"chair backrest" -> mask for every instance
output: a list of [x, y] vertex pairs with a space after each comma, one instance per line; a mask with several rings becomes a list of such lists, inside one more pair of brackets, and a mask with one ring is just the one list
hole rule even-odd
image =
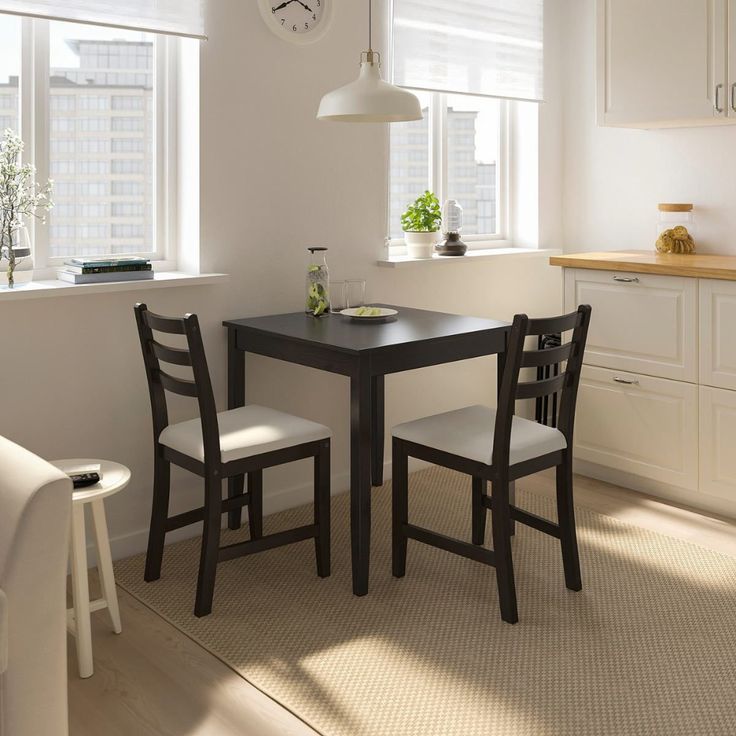
[[[197, 399], [202, 427], [205, 460], [207, 464], [221, 462], [219, 432], [216, 406], [197, 315], [189, 314], [182, 318], [165, 317], [150, 312], [144, 303], [134, 306], [148, 384], [152, 411], [154, 442], [158, 443], [160, 434], [169, 425], [166, 392]], [[187, 348], [172, 347], [156, 340], [153, 332], [169, 335], [183, 335], [186, 339]], [[162, 369], [161, 363], [192, 369], [192, 379], [179, 378]]]
[[[537, 399], [561, 393], [557, 426], [571, 447], [574, 428], [575, 409], [583, 359], [592, 309], [587, 305], [582, 305], [574, 312], [558, 317], [530, 319], [524, 314], [516, 315], [509, 335], [504, 372], [502, 377], [494, 437], [493, 464], [498, 468], [509, 464], [511, 430], [516, 400]], [[562, 345], [540, 350], [536, 340], [536, 349], [525, 350], [526, 337], [557, 333], [562, 335]], [[564, 368], [554, 375], [531, 381], [519, 381], [522, 368], [536, 368], [563, 364]], [[571, 333], [570, 339], [565, 343], [565, 333]]]
[[5, 736], [65, 736], [68, 732], [67, 689], [66, 578], [72, 495], [72, 482], [64, 473], [40, 458], [7, 439], [0, 437], [0, 587], [4, 594], [5, 614], [0, 621], [0, 650], [4, 650], [5, 671], [0, 673], [0, 735]]

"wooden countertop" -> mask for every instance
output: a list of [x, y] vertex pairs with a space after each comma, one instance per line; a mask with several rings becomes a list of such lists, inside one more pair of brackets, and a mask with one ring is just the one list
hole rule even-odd
[[679, 276], [711, 279], [736, 280], [736, 256], [705, 255], [661, 254], [654, 251], [643, 251], [634, 250], [615, 252], [594, 252], [554, 256], [550, 258], [550, 265], [572, 268]]

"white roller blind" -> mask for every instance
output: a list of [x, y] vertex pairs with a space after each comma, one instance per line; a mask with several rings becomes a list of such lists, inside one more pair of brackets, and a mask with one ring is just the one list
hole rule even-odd
[[4, 0], [0, 0], [0, 12], [59, 20], [88, 23], [177, 35], [205, 38], [204, 19], [204, 0]]
[[543, 100], [543, 0], [393, 0], [393, 78], [395, 84], [410, 88], [502, 98], [538, 101]]

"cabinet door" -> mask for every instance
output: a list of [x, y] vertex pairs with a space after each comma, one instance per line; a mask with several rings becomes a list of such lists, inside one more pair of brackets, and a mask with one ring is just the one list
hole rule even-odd
[[736, 502], [736, 392], [700, 386], [700, 492]]
[[726, 102], [727, 114], [732, 121], [736, 121], [736, 0], [728, 0], [727, 6], [728, 24], [727, 52], [728, 70], [728, 94]]
[[736, 323], [736, 282], [703, 279], [699, 281], [700, 301], [700, 383], [716, 387], [736, 390]]
[[696, 382], [698, 369], [697, 352], [697, 279], [690, 278], [576, 269], [568, 269], [565, 276], [566, 306], [569, 312], [580, 304], [591, 304], [592, 314], [585, 356], [585, 363], [602, 367], [638, 372], [660, 377]]
[[729, 103], [726, 44], [728, 36], [726, 4], [731, 0], [598, 0], [598, 121], [600, 125], [647, 128], [730, 122], [725, 113]]
[[574, 439], [574, 452], [576, 458], [694, 491], [698, 483], [698, 389], [695, 385], [640, 375], [584, 366], [580, 383]]

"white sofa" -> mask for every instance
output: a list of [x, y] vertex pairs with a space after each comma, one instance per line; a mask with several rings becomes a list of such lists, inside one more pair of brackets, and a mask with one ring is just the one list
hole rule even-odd
[[0, 437], [0, 736], [67, 736], [68, 730], [66, 636], [66, 579], [72, 491], [72, 483], [65, 475], [48, 463], [7, 439]]

